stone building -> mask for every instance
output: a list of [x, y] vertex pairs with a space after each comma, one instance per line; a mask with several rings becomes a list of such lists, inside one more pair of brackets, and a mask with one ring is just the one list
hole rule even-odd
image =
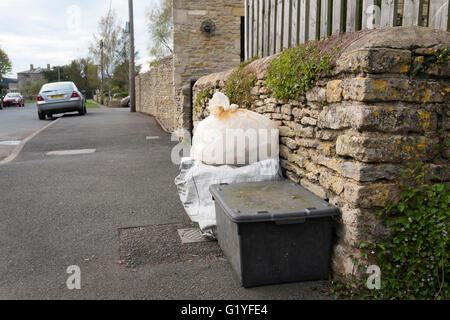
[[47, 69], [41, 68], [34, 68], [34, 64], [31, 64], [29, 70], [24, 71], [17, 74], [18, 76], [18, 87], [19, 89], [30, 86], [33, 82], [41, 81], [45, 79], [44, 78], [43, 72], [47, 70], [50, 70], [50, 65], [47, 65]]
[[[162, 59], [157, 67], [145, 74], [138, 76], [136, 80], [136, 103], [137, 111], [147, 113], [156, 117], [165, 130], [172, 132], [181, 129], [189, 129], [192, 121], [191, 93], [191, 80], [196, 80], [208, 74], [229, 69], [237, 66], [242, 59], [241, 46], [241, 35], [245, 13], [243, 0], [173, 0], [173, 57]], [[158, 84], [156, 87], [150, 83]]]

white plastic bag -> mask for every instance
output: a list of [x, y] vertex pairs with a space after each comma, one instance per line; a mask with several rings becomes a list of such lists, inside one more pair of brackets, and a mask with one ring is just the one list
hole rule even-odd
[[206, 164], [213, 165], [246, 165], [269, 159], [279, 159], [279, 133], [277, 124], [273, 121], [260, 114], [244, 109], [239, 109], [237, 105], [230, 105], [229, 99], [223, 93], [217, 92], [210, 101], [209, 106], [210, 116], [198, 124], [194, 134], [191, 152], [191, 157], [199, 160]]
[[216, 220], [215, 209], [215, 205], [208, 187], [216, 184], [227, 183], [231, 184], [238, 183], [280, 180], [282, 176], [279, 165], [279, 159], [270, 159], [247, 166], [243, 167], [221, 166], [212, 166], [203, 164], [201, 161], [191, 158], [181, 158], [180, 174], [175, 181], [181, 201], [187, 213], [192, 221], [198, 223], [201, 230], [207, 235], [211, 237], [215, 237]]

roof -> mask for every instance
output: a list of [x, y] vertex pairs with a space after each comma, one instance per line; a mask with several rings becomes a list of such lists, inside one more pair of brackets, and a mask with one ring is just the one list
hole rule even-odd
[[18, 72], [18, 74], [39, 74], [45, 71], [47, 71], [47, 69], [41, 68], [36, 68], [34, 69], [21, 72]]

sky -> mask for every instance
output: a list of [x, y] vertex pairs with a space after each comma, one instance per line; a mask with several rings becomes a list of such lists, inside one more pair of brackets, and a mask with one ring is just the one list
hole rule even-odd
[[[6, 77], [16, 78], [18, 72], [29, 70], [31, 63], [36, 67], [42, 67], [69, 64], [72, 60], [88, 56], [89, 45], [98, 29], [98, 24], [101, 17], [106, 15], [110, 4], [115, 9], [121, 23], [124, 27], [128, 17], [128, 0], [0, 0], [0, 7], [0, 46], [9, 57], [13, 65], [12, 70]], [[148, 70], [150, 37], [148, 33], [146, 13], [151, 8], [158, 4], [159, 0], [134, 0], [135, 38], [136, 49], [139, 53], [137, 63], [143, 65], [143, 71]]]

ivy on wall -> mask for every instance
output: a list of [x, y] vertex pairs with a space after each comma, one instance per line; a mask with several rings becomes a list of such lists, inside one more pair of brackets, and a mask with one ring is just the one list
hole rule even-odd
[[225, 83], [223, 90], [223, 93], [229, 97], [230, 103], [235, 104], [243, 108], [250, 108], [253, 100], [251, 92], [256, 82], [256, 76], [253, 72], [246, 69], [245, 68], [248, 64], [259, 58], [257, 56], [251, 60], [246, 61], [240, 64], [239, 68], [233, 72]]
[[307, 92], [319, 78], [329, 75], [333, 68], [332, 60], [341, 50], [338, 46], [333, 46], [325, 48], [325, 41], [311, 41], [301, 45], [297, 48], [293, 48], [283, 51], [279, 56], [272, 61], [267, 71], [267, 76], [266, 83], [275, 98], [280, 100], [285, 99], [294, 99], [298, 98]]
[[[362, 258], [367, 261], [374, 257], [381, 270], [381, 288], [377, 290], [370, 290], [365, 287], [367, 277], [359, 282], [354, 278], [347, 279], [346, 284], [338, 281], [333, 283], [332, 290], [337, 298], [396, 299], [432, 299], [441, 300], [450, 299], [450, 239], [449, 235], [450, 219], [450, 184], [443, 182], [432, 184], [427, 182], [427, 178], [432, 174], [428, 166], [418, 163], [415, 167], [402, 170], [403, 191], [398, 201], [389, 203], [385, 209], [379, 211], [378, 215], [385, 226], [389, 228], [391, 236], [383, 240], [361, 242]], [[358, 267], [362, 274], [366, 267], [355, 258], [354, 262]], [[435, 175], [433, 179], [441, 179]]]

